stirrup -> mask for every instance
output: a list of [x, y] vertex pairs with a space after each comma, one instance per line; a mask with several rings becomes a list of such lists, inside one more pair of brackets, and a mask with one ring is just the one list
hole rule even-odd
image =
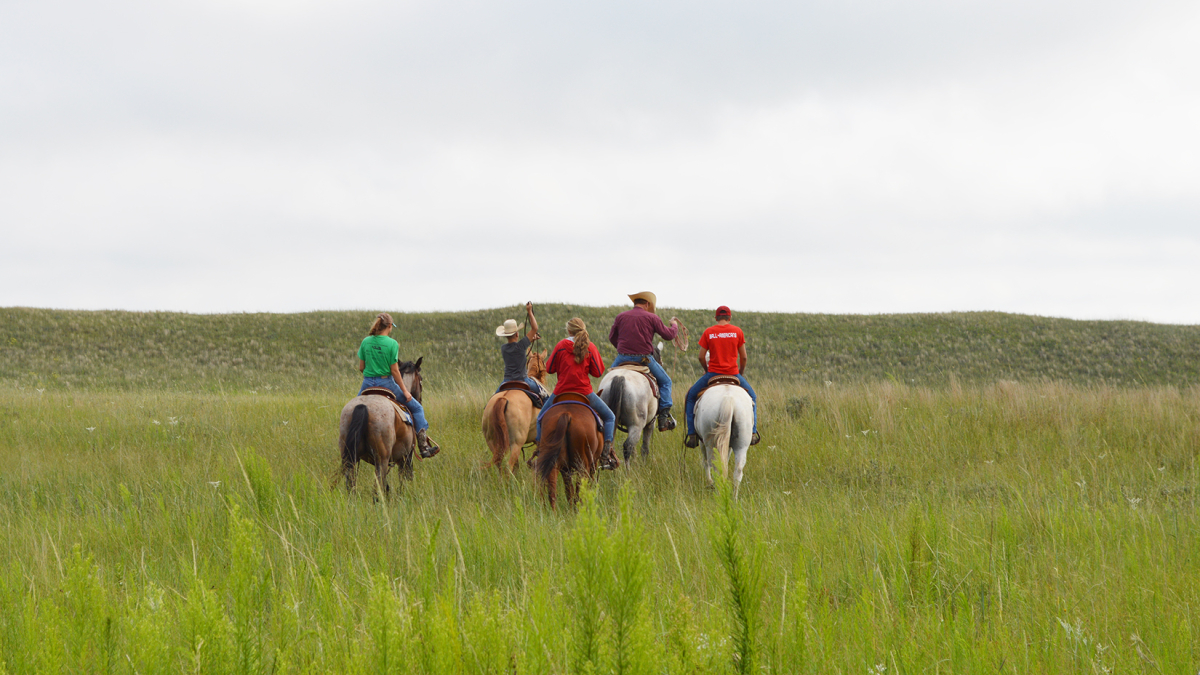
[[753, 432], [752, 435], [751, 440], [749, 445], [753, 446], [759, 443], [761, 439], [758, 432]]
[[700, 445], [700, 440], [697, 434], [691, 433], [685, 437], [683, 442], [685, 447], [692, 448], [696, 448]]

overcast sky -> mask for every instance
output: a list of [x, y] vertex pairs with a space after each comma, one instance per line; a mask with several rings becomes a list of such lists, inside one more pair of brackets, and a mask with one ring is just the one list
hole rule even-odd
[[521, 2], [257, 0], [108, 1], [8, 0], [0, 4], [0, 306], [196, 311], [295, 311], [321, 309], [456, 310], [550, 301], [603, 305], [623, 303], [627, 293], [653, 289], [663, 306], [848, 313], [996, 310], [1057, 316], [1200, 324], [1200, 2], [1082, 0], [819, 0], [776, 2]]

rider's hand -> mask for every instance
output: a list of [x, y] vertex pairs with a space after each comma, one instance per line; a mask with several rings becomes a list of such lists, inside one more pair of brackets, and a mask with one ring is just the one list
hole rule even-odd
[[526, 311], [531, 313], [533, 307], [531, 302], [526, 302], [525, 307]]

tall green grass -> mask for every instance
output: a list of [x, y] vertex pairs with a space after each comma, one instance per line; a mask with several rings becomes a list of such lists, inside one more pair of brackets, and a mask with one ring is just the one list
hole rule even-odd
[[355, 494], [328, 488], [336, 469], [336, 419], [346, 394], [292, 392], [214, 393], [0, 390], [0, 659], [6, 672], [622, 672], [944, 673], [1193, 672], [1200, 666], [1200, 513], [1197, 508], [1200, 390], [1001, 383], [932, 389], [896, 383], [783, 386], [766, 382], [759, 386], [765, 441], [751, 450], [739, 501], [705, 488], [699, 455], [680, 446], [677, 434], [655, 439], [650, 459], [599, 477], [576, 512], [549, 512], [529, 475], [503, 481], [482, 464], [489, 458], [477, 425], [488, 388], [433, 389], [425, 402], [444, 452], [419, 465], [390, 502], [376, 501], [366, 466]]

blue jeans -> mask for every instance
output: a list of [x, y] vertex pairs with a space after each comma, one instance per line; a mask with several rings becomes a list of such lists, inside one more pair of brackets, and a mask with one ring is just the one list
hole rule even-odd
[[[685, 416], [688, 435], [695, 434], [694, 411], [696, 400], [701, 391], [706, 387], [710, 379], [717, 374], [710, 372], [705, 372], [688, 391], [685, 402]], [[737, 376], [741, 385], [751, 397], [753, 405], [753, 432], [757, 434], [757, 402], [756, 395], [746, 378], [739, 373]]]
[[[590, 406], [599, 416], [603, 424], [603, 437], [606, 442], [610, 442], [614, 439], [615, 425], [615, 415], [598, 395], [592, 393], [587, 395]], [[536, 440], [540, 442], [542, 430], [542, 417], [553, 404], [555, 397], [552, 393], [543, 406], [537, 417], [537, 429]]]
[[650, 355], [636, 355], [618, 354], [610, 365], [610, 369], [624, 363], [639, 362], [643, 359], [647, 360], [650, 371], [657, 381], [659, 386], [660, 399], [658, 412], [662, 412], [664, 409], [672, 407], [672, 381], [661, 364]]
[[396, 396], [396, 400], [406, 406], [412, 415], [415, 430], [419, 431], [429, 429], [421, 403], [414, 398], [406, 398], [401, 388], [398, 386], [391, 375], [383, 377], [364, 377], [359, 393], [370, 387], [382, 387], [388, 389]]

